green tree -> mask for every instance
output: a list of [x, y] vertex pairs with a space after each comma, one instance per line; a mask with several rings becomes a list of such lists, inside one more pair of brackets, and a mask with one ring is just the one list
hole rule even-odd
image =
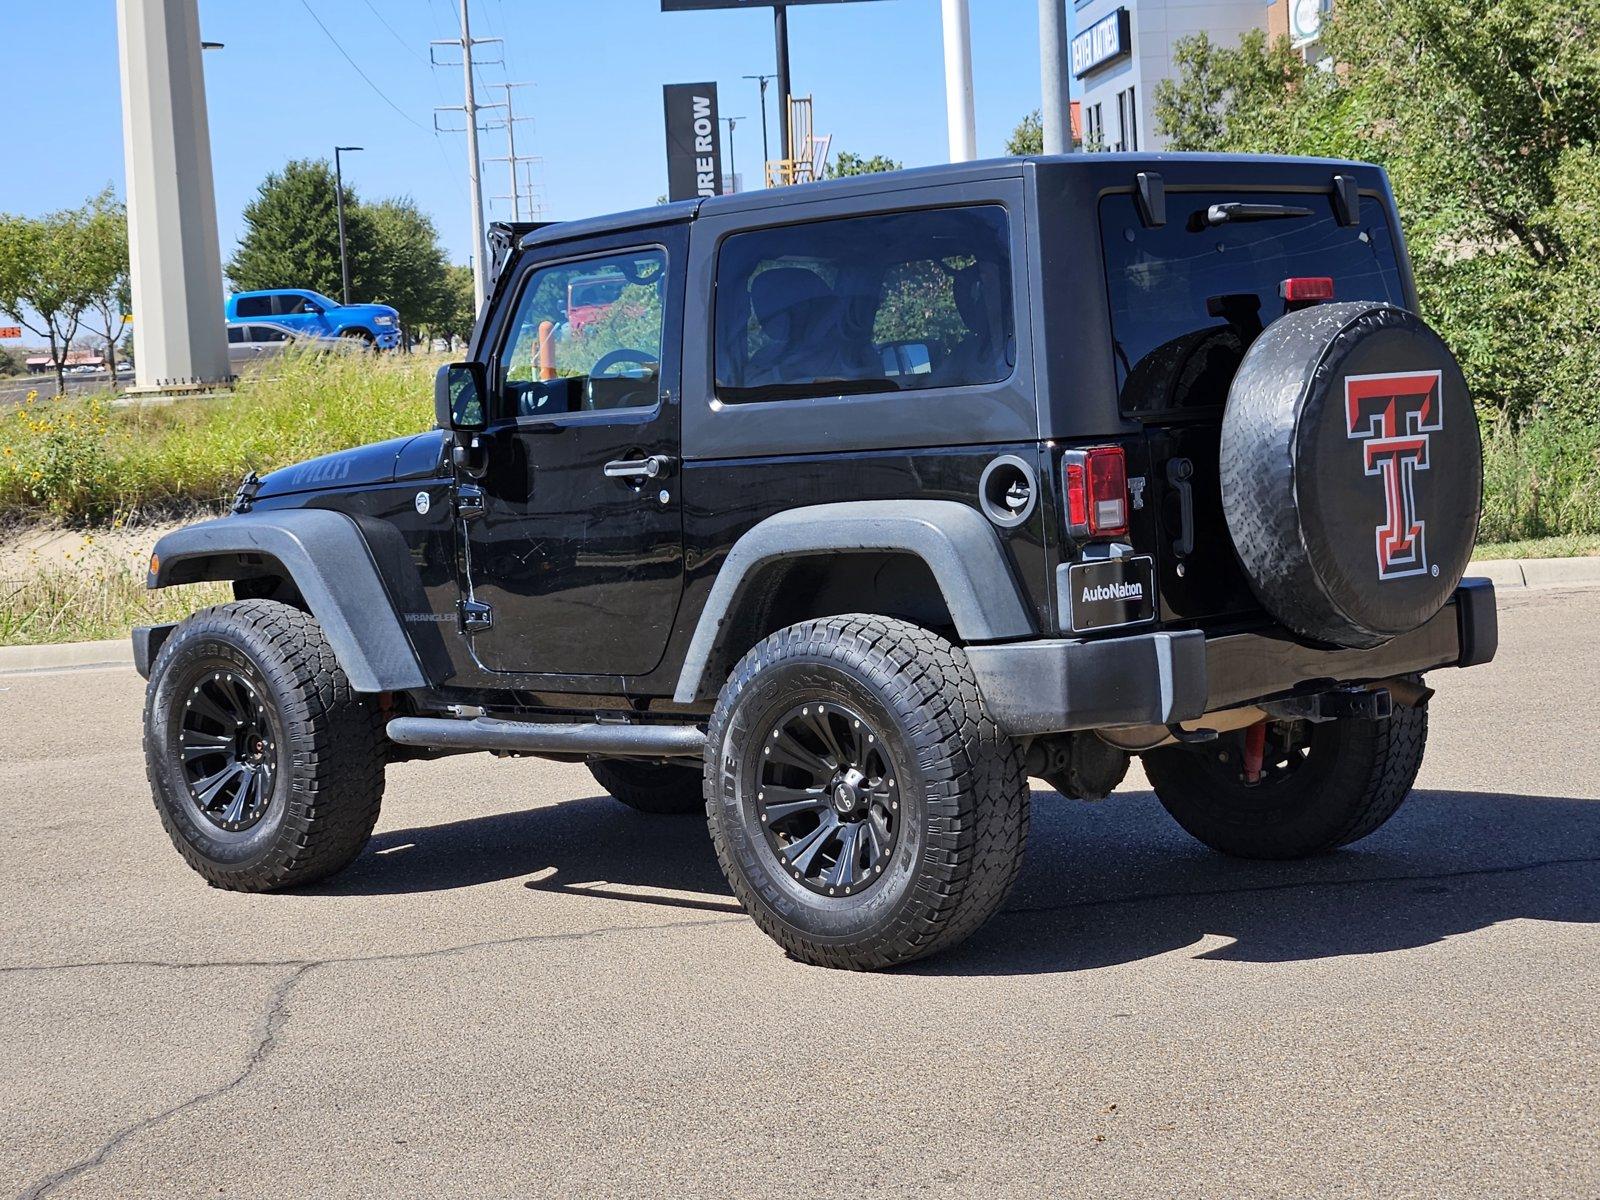
[[446, 338], [453, 346], [457, 340], [464, 343], [469, 340], [476, 320], [473, 273], [470, 266], [452, 265], [445, 268], [442, 288], [434, 307], [421, 323], [428, 338]]
[[[245, 232], [225, 272], [237, 291], [303, 287], [337, 298], [342, 292], [335, 175], [327, 160], [298, 160], [289, 162], [281, 172], [270, 173], [244, 211]], [[348, 183], [344, 189], [347, 241], [351, 265], [354, 299], [372, 299], [365, 286], [356, 289], [355, 282], [369, 280], [374, 237], [369, 218]]]
[[0, 312], [36, 335], [46, 339], [55, 370], [58, 393], [65, 393], [65, 360], [100, 283], [87, 232], [91, 216], [88, 208], [55, 212], [39, 218], [0, 214]]
[[363, 292], [398, 310], [403, 346], [408, 349], [417, 332], [445, 301], [447, 288], [446, 261], [435, 225], [408, 197], [365, 206], [365, 221], [373, 241], [364, 263]]
[[1600, 323], [1600, 294], [1589, 284], [1595, 268], [1596, 143], [1600, 141], [1600, 0], [1580, 0], [1554, 7], [1535, 0], [1339, 0], [1324, 29], [1323, 48], [1337, 69], [1308, 69], [1286, 45], [1250, 34], [1235, 48], [1218, 47], [1202, 37], [1180, 41], [1174, 53], [1178, 74], [1157, 95], [1157, 124], [1178, 149], [1334, 155], [1379, 162], [1389, 170], [1404, 219], [1424, 313], [1452, 343], [1481, 402], [1514, 421], [1548, 407], [1600, 417], [1600, 369], [1591, 346]]
[[874, 155], [871, 159], [846, 151], [840, 151], [827, 166], [824, 174], [825, 178], [837, 178], [895, 171], [903, 169], [903, 163], [891, 159], [883, 155]]
[[1008, 156], [1022, 156], [1039, 155], [1043, 153], [1043, 133], [1042, 110], [1036, 109], [1024, 117], [1013, 130], [1006, 143], [1005, 151]]
[[90, 298], [88, 307], [96, 319], [97, 329], [105, 339], [107, 365], [114, 383], [116, 378], [118, 342], [124, 335], [124, 316], [131, 306], [129, 272], [129, 248], [126, 210], [109, 188], [89, 203], [83, 231], [85, 268], [89, 275]]

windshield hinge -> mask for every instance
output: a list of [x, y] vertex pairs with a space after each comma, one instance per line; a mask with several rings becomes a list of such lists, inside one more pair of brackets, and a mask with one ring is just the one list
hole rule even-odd
[[462, 627], [465, 633], [485, 632], [493, 627], [493, 609], [490, 605], [470, 600], [462, 600], [459, 604], [459, 610]]

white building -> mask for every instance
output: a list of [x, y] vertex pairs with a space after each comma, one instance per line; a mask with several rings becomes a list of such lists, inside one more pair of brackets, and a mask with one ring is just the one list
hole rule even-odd
[[1154, 103], [1157, 84], [1174, 73], [1172, 53], [1177, 40], [1204, 31], [1217, 44], [1233, 47], [1244, 32], [1258, 28], [1287, 33], [1289, 10], [1296, 5], [1316, 13], [1326, 8], [1326, 0], [1158, 0], [1067, 0], [1073, 11], [1069, 14], [1070, 62], [1073, 96], [1081, 102], [1082, 133], [1085, 149], [1160, 151], [1165, 143], [1154, 131]]

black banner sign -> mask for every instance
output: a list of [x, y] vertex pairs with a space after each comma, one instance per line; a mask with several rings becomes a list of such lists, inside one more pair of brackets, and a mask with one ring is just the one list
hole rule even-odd
[[664, 89], [669, 185], [669, 199], [675, 201], [723, 194], [723, 181], [716, 83], [666, 85]]

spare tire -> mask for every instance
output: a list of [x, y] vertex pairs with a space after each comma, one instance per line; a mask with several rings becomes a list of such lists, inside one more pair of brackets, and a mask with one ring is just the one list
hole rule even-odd
[[1318, 642], [1367, 649], [1416, 628], [1440, 611], [1456, 588], [1473, 553], [1482, 495], [1482, 456], [1476, 415], [1459, 365], [1439, 336], [1414, 314], [1385, 303], [1360, 302], [1321, 305], [1289, 314], [1267, 328], [1249, 349], [1230, 388], [1221, 438], [1221, 490], [1229, 531], [1252, 588], [1263, 606], [1290, 630]]

